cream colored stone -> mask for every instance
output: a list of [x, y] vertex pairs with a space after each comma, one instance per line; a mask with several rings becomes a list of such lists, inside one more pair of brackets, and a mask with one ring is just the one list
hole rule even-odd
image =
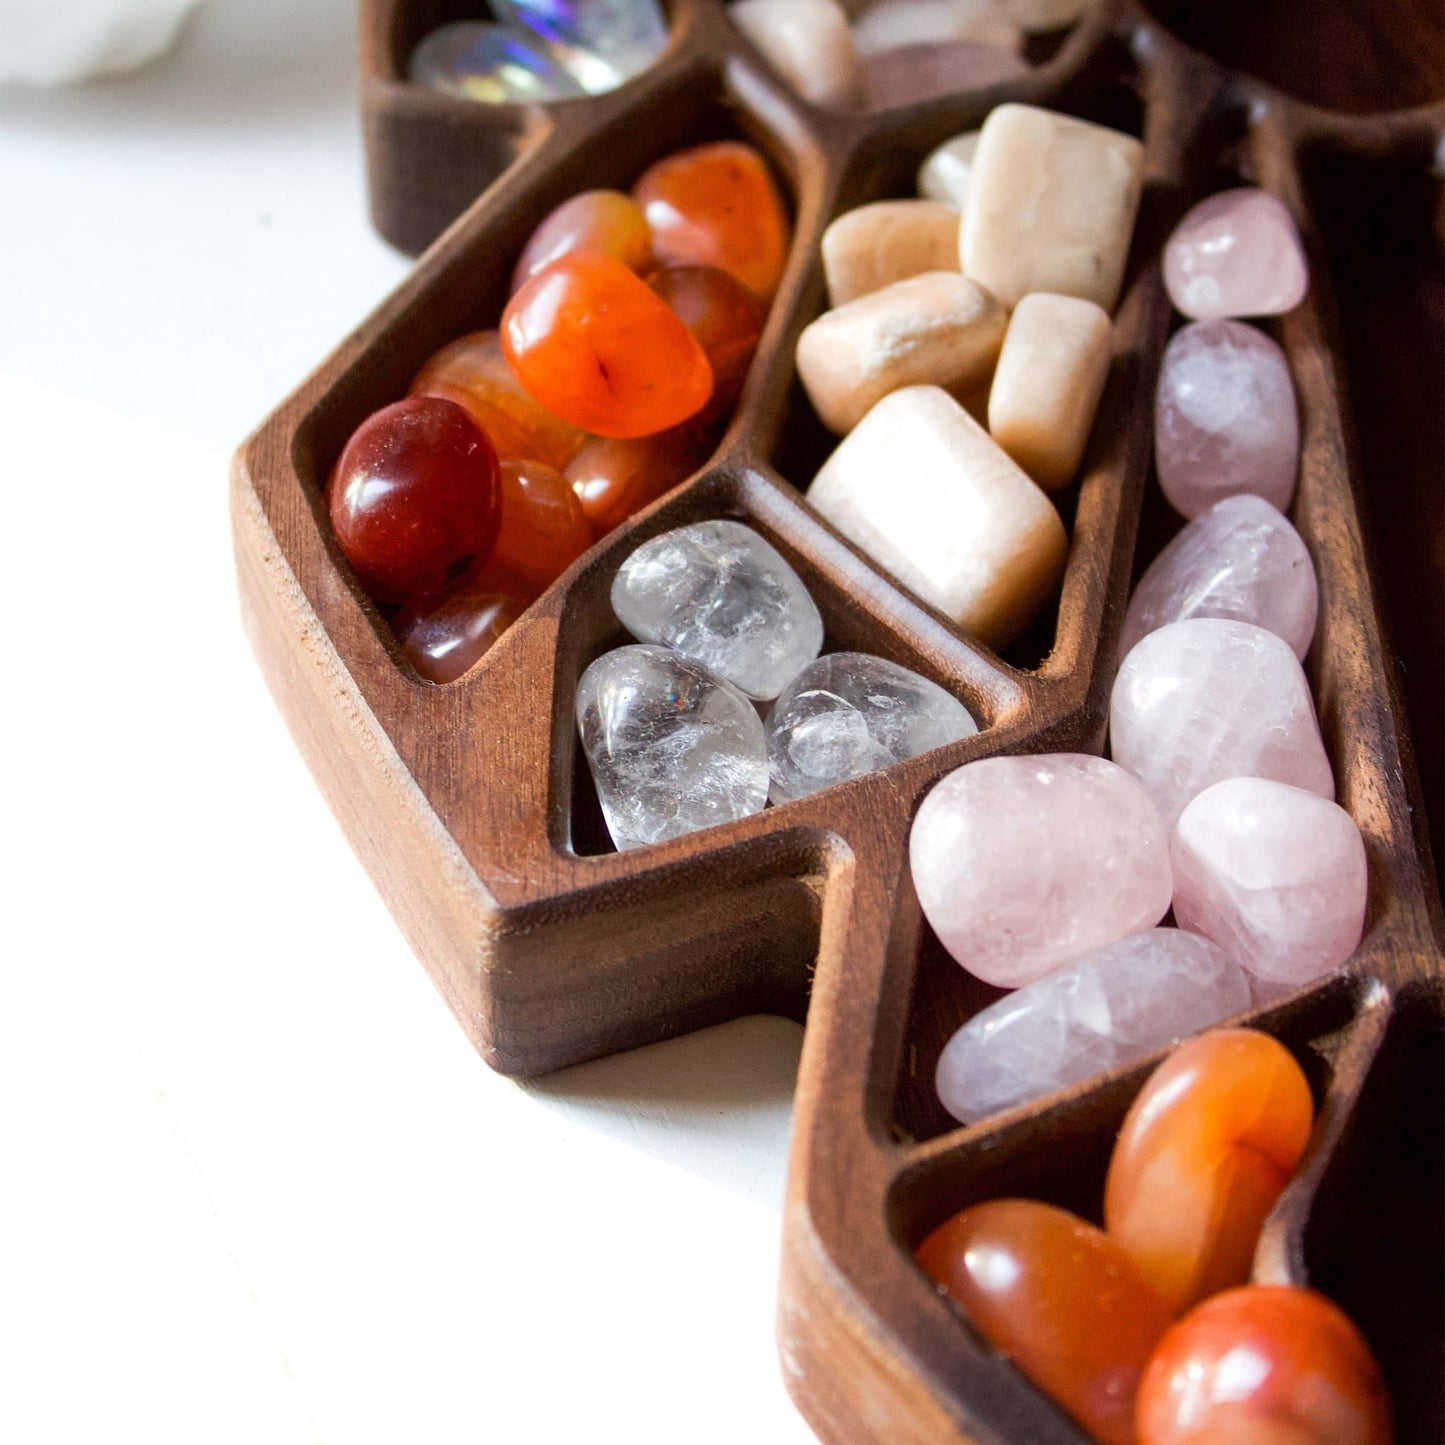
[[980, 132], [972, 131], [953, 137], [935, 149], [923, 162], [918, 173], [917, 187], [920, 196], [950, 206], [959, 211], [965, 209]]
[[992, 0], [875, 0], [854, 23], [854, 40], [860, 56], [916, 44], [962, 40], [997, 46], [1018, 53], [1022, 48], [1023, 38], [1020, 25]]
[[925, 200], [895, 200], [868, 204], [842, 214], [829, 225], [822, 238], [821, 253], [831, 306], [837, 307], [900, 280], [928, 272], [958, 270], [959, 213], [948, 206]]
[[798, 374], [819, 416], [834, 433], [847, 434], [885, 395], [907, 385], [930, 384], [963, 395], [975, 389], [992, 374], [1008, 321], [1003, 307], [977, 284], [956, 273], [934, 272], [900, 281], [824, 314], [804, 329], [797, 346]]
[[1117, 302], [1142, 187], [1143, 148], [1136, 139], [1106, 128], [1031, 106], [1007, 103], [991, 112], [982, 129], [961, 232], [961, 269], [1012, 308], [1029, 292], [1044, 291], [1092, 300], [1110, 312]]
[[1012, 314], [990, 393], [987, 424], [994, 439], [1043, 489], [1052, 490], [1065, 486], [1078, 471], [1111, 363], [1111, 325], [1108, 315], [1095, 302], [1045, 293], [1032, 293], [1021, 300]]
[[1028, 31], [1046, 31], [1071, 25], [1078, 21], [1090, 7], [1094, 0], [993, 0], [999, 10]]
[[880, 402], [834, 452], [810, 486], [807, 499], [824, 518], [906, 588], [985, 642], [1000, 647], [1024, 628], [1056, 592], [1067, 552], [1066, 531], [1051, 501], [947, 392], [921, 385], [897, 391]]
[[862, 104], [862, 76], [849, 18], [835, 0], [737, 0], [728, 10], [735, 24], [807, 101], [837, 109], [853, 109]]

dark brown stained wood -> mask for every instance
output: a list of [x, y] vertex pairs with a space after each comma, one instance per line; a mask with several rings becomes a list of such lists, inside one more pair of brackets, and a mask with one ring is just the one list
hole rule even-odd
[[[1322, 1107], [1311, 1152], [1260, 1241], [1259, 1278], [1319, 1281], [1349, 1305], [1380, 1353], [1413, 1438], [1440, 1438], [1439, 1141], [1414, 1116], [1436, 1122], [1445, 986], [1441, 917], [1399, 685], [1413, 686], [1381, 630], [1384, 601], [1405, 616], [1421, 560], [1441, 558], [1437, 431], [1421, 419], [1440, 399], [1409, 383], [1438, 335], [1439, 258], [1434, 164], [1445, 108], [1346, 117], [1294, 100], [1181, 44], [1129, 0], [1106, 0], [1024, 80], [871, 117], [826, 115], [796, 100], [727, 23], [721, 0], [675, 0], [673, 44], [658, 65], [614, 95], [549, 108], [485, 107], [420, 93], [399, 79], [408, 49], [430, 25], [464, 12], [459, 0], [364, 0], [363, 69], [374, 209], [385, 235], [419, 247], [508, 165], [387, 302], [245, 444], [233, 470], [233, 513], [244, 616], [263, 669], [320, 784], [442, 995], [492, 1066], [531, 1075], [759, 1010], [807, 1019], [786, 1210], [779, 1336], [788, 1388], [822, 1439], [839, 1442], [1079, 1442], [1078, 1430], [978, 1338], [913, 1265], [910, 1248], [946, 1215], [981, 1197], [1024, 1192], [1094, 1214], [1112, 1135], [1148, 1069], [1145, 1063], [964, 1130], [941, 1115], [930, 1081], [949, 1032], [993, 996], [945, 957], [923, 923], [907, 870], [907, 829], [926, 790], [962, 761], [995, 753], [1101, 748], [1114, 649], [1132, 575], [1176, 525], [1149, 482], [1152, 385], [1172, 321], [1156, 268], [1163, 237], [1186, 206], [1219, 186], [1254, 180], [1283, 197], [1301, 220], [1315, 275], [1307, 302], [1271, 327], [1290, 357], [1301, 402], [1303, 455], [1295, 519], [1319, 565], [1323, 616], [1308, 666], [1342, 801], [1364, 830], [1372, 872], [1367, 935], [1349, 970], [1249, 1019], [1285, 1039], [1306, 1067]], [[627, 185], [657, 155], [724, 134], [760, 144], [792, 199], [797, 239], [732, 431], [710, 466], [579, 559], [471, 674], [447, 688], [421, 682], [339, 557], [325, 525], [319, 490], [346, 437], [369, 411], [401, 394], [424, 358], [454, 334], [496, 321], [515, 253], [546, 211], [580, 188]], [[881, 575], [810, 511], [800, 492], [829, 446], [793, 380], [792, 345], [823, 303], [817, 239], [840, 209], [909, 190], [921, 156], [1007, 98], [1034, 101], [1136, 131], [1146, 143], [1148, 185], [1116, 331], [1115, 365], [1081, 481], [1064, 505], [1073, 540], [1060, 606], [1003, 658], [979, 646]], [[745, 518], [787, 553], [819, 601], [830, 646], [892, 657], [955, 690], [982, 720], [979, 737], [744, 821], [624, 855], [611, 851], [573, 734], [572, 694], [583, 667], [620, 637], [606, 598], [615, 570], [638, 542], [671, 526], [718, 514]], [[1230, 62], [1356, 113], [1380, 107], [1360, 76], [1383, 74], [1410, 100], [1439, 94], [1415, 0], [1342, 7], [1285, 74], [1284, 30], [1244, 3], [1167, 11], [1186, 33], [1219, 39], [1217, 16], [1254, 16]], [[1350, 220], [1383, 180], [1402, 203], [1381, 239]], [[1311, 67], [1346, 51], [1352, 90], [1308, 90]], [[1357, 293], [1355, 263], [1389, 261], [1388, 277]], [[1363, 321], [1359, 297], [1387, 298], [1385, 325]], [[1439, 777], [1438, 711], [1420, 738]], [[1429, 641], [1407, 621], [1398, 634], [1423, 655]], [[1362, 401], [1358, 436], [1343, 400], [1348, 389]]]

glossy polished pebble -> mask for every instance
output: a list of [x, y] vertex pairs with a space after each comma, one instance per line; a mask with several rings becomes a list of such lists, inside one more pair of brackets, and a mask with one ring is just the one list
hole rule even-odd
[[1108, 314], [1092, 301], [1035, 292], [1021, 299], [1011, 316], [990, 393], [988, 413], [990, 433], [998, 443], [1044, 490], [1055, 490], [1070, 483], [1079, 469], [1109, 372], [1111, 360], [1111, 326]]
[[944, 778], [925, 799], [916, 816], [910, 838], [912, 876], [923, 913], [948, 952], [972, 974], [997, 987], [1015, 988], [1027, 984], [1099, 947], [1155, 925], [1169, 908], [1172, 884], [1167, 835], [1149, 798], [1130, 775], [1103, 759], [1073, 753], [1025, 757], [996, 757], [969, 763]]
[[544, 219], [528, 240], [514, 270], [511, 290], [514, 294], [529, 277], [564, 254], [583, 249], [607, 255], [641, 275], [652, 262], [651, 229], [633, 198], [621, 192], [603, 189], [584, 192], [570, 198]]
[[1055, 593], [1067, 553], [1067, 535], [1054, 505], [949, 394], [935, 387], [917, 386], [895, 391], [878, 403], [833, 452], [806, 494], [814, 509], [886, 572], [968, 632], [998, 647], [1017, 635]]
[[1314, 1106], [1307, 1080], [1291, 1053], [1272, 1036], [1251, 1030], [1231, 1029], [1210, 1032], [1181, 1045], [1150, 1077], [1125, 1118], [1109, 1164], [1103, 1213], [1107, 1230], [1176, 1312], [1248, 1278], [1261, 1227], [1294, 1171], [1311, 1133]]
[[1288, 509], [1295, 490], [1300, 452], [1298, 409], [1289, 363], [1276, 343], [1253, 327], [1232, 321], [1207, 321], [1185, 326], [1171, 339], [1162, 362], [1156, 396], [1155, 455], [1160, 486], [1172, 506], [1186, 518], [1196, 517], [1223, 497], [1246, 493], [1260, 496], [1282, 512]]
[[1307, 547], [1290, 523], [1267, 501], [1245, 493], [1220, 501], [1189, 523], [1158, 555], [1136, 586], [1125, 620], [1119, 654], [1124, 655], [1145, 635], [1169, 623], [1195, 617], [1227, 618], [1263, 627], [1285, 640], [1302, 661], [1316, 631], [1318, 588], [1314, 565]]
[[525, 600], [494, 591], [487, 583], [470, 577], [449, 592], [424, 598], [405, 607], [392, 626], [410, 662], [423, 677], [439, 685], [453, 682], [469, 671], [526, 609]]
[[1271, 632], [1244, 622], [1199, 618], [1169, 624], [1147, 635], [1127, 654], [1116, 680], [1111, 700], [1110, 747], [1112, 758], [1143, 782], [1170, 831], [1187, 804], [1212, 784], [1231, 777], [1261, 777], [1298, 786], [1329, 800], [1334, 797], [1333, 773], [1323, 745], [1306, 678], [1290, 646]]
[[937, 43], [919, 43], [876, 52], [862, 57], [864, 98], [869, 109], [875, 111], [906, 105], [1021, 78], [1029, 74], [1032, 67], [1009, 47], [956, 40]]
[[632, 189], [653, 230], [655, 258], [662, 264], [716, 266], [732, 275], [762, 300], [770, 300], [781, 278], [790, 239], [790, 227], [784, 205], [763, 158], [754, 148], [738, 142], [723, 141], [703, 145], [665, 157], [648, 169]]
[[1224, 1292], [1198, 1306], [1169, 1330], [1151, 1358], [1136, 1398], [1137, 1445], [1356, 1445], [1393, 1445], [1391, 1408], [1382, 1372], [1361, 1332], [1336, 1304], [1315, 1291], [1284, 1286], [1254, 1285]]
[[969, 41], [1019, 52], [1024, 41], [1019, 25], [991, 0], [873, 0], [854, 24], [854, 40], [861, 55], [913, 45], [931, 45], [951, 41]]
[[932, 681], [883, 658], [852, 652], [840, 652], [821, 657], [802, 670], [781, 693], [767, 717], [766, 729], [772, 776], [771, 799], [779, 804], [895, 764], [977, 733], [977, 724], [961, 702]]
[[798, 340], [796, 358], [799, 377], [819, 417], [835, 434], [848, 435], [886, 395], [913, 386], [937, 386], [957, 398], [985, 385], [994, 368], [1009, 320], [1003, 307], [977, 284], [954, 272], [933, 272], [898, 281], [824, 313], [805, 328]]
[[961, 233], [961, 269], [1012, 308], [1028, 293], [1037, 291], [1082, 297], [1111, 313], [1118, 299], [1142, 187], [1143, 150], [1139, 141], [1120, 132], [1032, 106], [1009, 104], [994, 108], [982, 127]]
[[502, 518], [496, 548], [486, 569], [487, 576], [506, 581], [501, 590], [533, 601], [593, 543], [591, 526], [572, 487], [560, 473], [540, 463], [508, 461], [501, 464]]
[[515, 27], [475, 21], [460, 21], [432, 30], [413, 50], [407, 74], [413, 83], [438, 91], [486, 103], [534, 102], [571, 99], [586, 93], [576, 79], [536, 37]]
[[736, 25], [804, 99], [821, 106], [846, 110], [855, 109], [861, 102], [861, 73], [853, 32], [846, 13], [835, 0], [736, 0], [728, 12]]
[[409, 399], [381, 409], [361, 424], [348, 442], [337, 465], [329, 500], [331, 521], [338, 542], [368, 594], [382, 603], [396, 603], [440, 589], [490, 557], [497, 539], [502, 511], [498, 460], [489, 439], [464, 410], [452, 402], [431, 397]]
[[491, 0], [491, 8], [498, 18], [532, 30], [565, 54], [587, 54], [610, 63], [623, 79], [648, 66], [665, 48], [668, 36], [666, 19], [657, 0]]
[[699, 420], [725, 423], [742, 392], [766, 317], [765, 309], [759, 299], [728, 273], [712, 266], [664, 266], [647, 277], [650, 288], [682, 319], [706, 353], [714, 375], [713, 393]]
[[753, 705], [738, 690], [674, 650], [655, 646], [626, 646], [603, 655], [584, 672], [576, 696], [576, 717], [583, 747], [612, 839], [620, 850], [662, 841], [761, 811], [767, 800], [768, 770], [763, 726]]
[[1368, 890], [1367, 858], [1359, 827], [1340, 806], [1311, 792], [1258, 778], [1233, 778], [1205, 790], [1182, 812], [1174, 837], [1175, 911], [1182, 925], [1209, 936], [1231, 951], [1254, 976], [1291, 989], [1332, 973], [1348, 961], [1362, 937]]
[[594, 540], [602, 537], [700, 469], [713, 449], [714, 437], [708, 429], [689, 423], [662, 433], [631, 440], [598, 439], [585, 447], [568, 466], [565, 475], [591, 525]]
[[410, 387], [410, 396], [439, 396], [461, 405], [487, 434], [501, 460], [534, 460], [561, 471], [590, 441], [587, 433], [546, 410], [520, 384], [503, 354], [499, 332], [490, 330], [465, 334], [436, 353], [420, 371]]
[[709, 520], [666, 532], [639, 546], [619, 569], [610, 592], [613, 609], [625, 628], [640, 641], [664, 644], [693, 659], [755, 700], [773, 699], [820, 652], [824, 631], [820, 613], [800, 578], [778, 550], [751, 528], [731, 520]]
[[573, 425], [607, 437], [630, 438], [660, 432], [691, 418], [707, 404], [714, 382], [706, 355], [683, 321], [637, 276], [611, 257], [578, 250], [563, 256], [526, 281], [506, 306], [501, 327], [503, 352], [520, 382], [540, 404]]
[[958, 1305], [989, 1342], [1104, 1445], [1134, 1445], [1133, 1414], [1136, 1392], [1147, 1362], [1171, 1321], [1168, 1309], [1117, 1245], [1102, 1231], [1062, 1209], [1025, 1199], [1001, 1199], [969, 1207], [935, 1230], [916, 1251], [919, 1264]]
[[972, 131], [952, 138], [933, 150], [922, 164], [918, 173], [917, 187], [919, 196], [947, 205], [961, 212], [966, 206], [980, 132]]
[[1215, 943], [1179, 929], [1158, 928], [1121, 938], [1013, 992], [971, 1018], [947, 1043], [937, 1065], [936, 1084], [940, 1102], [959, 1122], [970, 1123], [1143, 1058], [1168, 1044], [1250, 1008], [1251, 996], [1247, 975]]
[[1176, 308], [1189, 318], [1206, 319], [1280, 315], [1291, 310], [1302, 300], [1308, 288], [1308, 268], [1298, 230], [1287, 208], [1276, 197], [1256, 187], [1227, 189], [1200, 202], [1187, 213], [1167, 242], [1164, 260], [1165, 285]]
[[956, 210], [935, 202], [919, 200], [881, 201], [855, 208], [836, 218], [823, 233], [821, 250], [830, 306], [837, 307], [896, 282], [922, 273], [957, 271], [959, 217]]

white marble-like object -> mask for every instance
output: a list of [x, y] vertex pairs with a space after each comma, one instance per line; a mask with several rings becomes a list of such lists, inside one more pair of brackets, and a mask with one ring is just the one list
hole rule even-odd
[[728, 8], [732, 20], [804, 99], [821, 106], [849, 111], [862, 104], [864, 80], [848, 16], [834, 0], [738, 0]]
[[956, 272], [958, 264], [959, 216], [954, 208], [926, 200], [891, 200], [862, 205], [840, 215], [827, 227], [822, 238], [821, 252], [830, 305], [835, 308], [901, 280], [931, 272]]
[[952, 207], [961, 212], [966, 206], [980, 132], [972, 131], [953, 137], [939, 146], [924, 160], [918, 172], [917, 187], [920, 196]]

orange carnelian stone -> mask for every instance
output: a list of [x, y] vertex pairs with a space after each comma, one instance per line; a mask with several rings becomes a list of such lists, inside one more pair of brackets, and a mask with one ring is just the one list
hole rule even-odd
[[467, 334], [438, 351], [424, 366], [411, 385], [410, 396], [440, 396], [460, 404], [487, 433], [502, 460], [536, 460], [561, 471], [589, 440], [588, 434], [541, 407], [514, 376], [503, 353], [498, 331], [482, 331]]
[[1144, 1366], [1170, 1323], [1170, 1311], [1116, 1244], [1100, 1230], [1066, 1211], [1030, 1200], [1008, 1199], [972, 1206], [937, 1228], [916, 1251], [919, 1263], [962, 1309], [989, 1341], [1105, 1445], [1129, 1445], [1133, 1440], [1134, 1397]]
[[1313, 1291], [1281, 1286], [1252, 1286], [1228, 1291], [1199, 1305], [1165, 1335], [1149, 1364], [1136, 1403], [1138, 1445], [1389, 1445], [1393, 1438], [1390, 1407], [1381, 1372], [1363, 1336], [1345, 1314], [1329, 1300]]
[[714, 391], [704, 414], [707, 419], [726, 420], [741, 392], [762, 331], [766, 311], [757, 297], [726, 272], [710, 266], [666, 266], [648, 276], [648, 284], [687, 325], [707, 355], [714, 374]]
[[652, 229], [654, 253], [660, 263], [714, 266], [726, 271], [764, 300], [770, 299], [779, 284], [789, 245], [789, 225], [784, 205], [762, 156], [749, 145], [728, 141], [703, 145], [665, 157], [647, 170], [632, 190]]
[[614, 259], [584, 250], [566, 254], [527, 280], [505, 309], [501, 329], [503, 350], [518, 379], [538, 402], [574, 425], [607, 437], [630, 438], [665, 430], [694, 416], [709, 400], [714, 380], [705, 352], [685, 325], [638, 276]]
[[423, 677], [438, 684], [452, 683], [469, 670], [521, 614], [527, 604], [523, 600], [500, 593], [479, 575], [472, 575], [447, 592], [419, 599], [400, 611], [392, 626], [410, 662]]
[[1310, 1134], [1314, 1112], [1308, 1082], [1290, 1052], [1271, 1036], [1248, 1029], [1209, 1032], [1181, 1046], [1152, 1074], [1124, 1121], [1107, 1174], [1104, 1209], [1107, 1230], [1176, 1310], [1248, 1278], [1260, 1228], [1292, 1174]]
[[504, 591], [533, 600], [593, 543], [591, 527], [573, 488], [560, 472], [537, 462], [504, 462], [501, 467], [501, 530], [485, 574]]
[[657, 435], [631, 440], [600, 439], [587, 446], [567, 468], [566, 475], [590, 524], [594, 538], [598, 539], [694, 473], [705, 463], [714, 446], [715, 434], [706, 427], [688, 424]]
[[542, 221], [525, 245], [514, 271], [512, 286], [513, 294], [526, 279], [564, 254], [583, 248], [610, 256], [639, 274], [649, 266], [652, 258], [651, 228], [637, 203], [623, 192], [608, 190], [591, 190], [571, 197]]

